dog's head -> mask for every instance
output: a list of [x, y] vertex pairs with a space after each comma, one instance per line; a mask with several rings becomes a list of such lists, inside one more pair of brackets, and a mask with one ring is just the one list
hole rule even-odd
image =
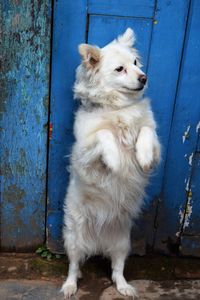
[[114, 106], [121, 106], [126, 105], [132, 100], [140, 98], [146, 86], [147, 78], [146, 76], [140, 68], [141, 66], [140, 59], [137, 50], [133, 46], [135, 42], [135, 36], [132, 29], [128, 28], [123, 35], [120, 36], [115, 40], [103, 48], [98, 48], [98, 47], [86, 44], [81, 44], [78, 49], [82, 59], [81, 67], [80, 65], [77, 72], [77, 80], [75, 86], [75, 97], [85, 101], [90, 101], [108, 105], [110, 100]]

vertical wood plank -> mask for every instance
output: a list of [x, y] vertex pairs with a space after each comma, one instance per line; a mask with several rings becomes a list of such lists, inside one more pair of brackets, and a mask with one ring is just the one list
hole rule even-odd
[[54, 2], [53, 35], [52, 65], [51, 100], [51, 111], [50, 120], [52, 133], [50, 141], [48, 179], [48, 205], [47, 228], [48, 232], [47, 243], [49, 248], [53, 251], [61, 252], [63, 248], [61, 235], [63, 202], [67, 186], [69, 173], [67, 171], [67, 166], [69, 162], [67, 155], [70, 154], [73, 141], [73, 121], [75, 106], [72, 90], [75, 76], [75, 70], [80, 60], [78, 52], [78, 46], [81, 42], [85, 42], [87, 14], [87, 0], [82, 0], [72, 1], [60, 0]]
[[166, 152], [169, 140], [170, 128], [173, 115], [174, 101], [176, 93], [177, 82], [178, 78], [182, 52], [189, 5], [189, 0], [185, 1], [178, 0], [176, 1], [158, 0], [157, 3], [154, 19], [154, 25], [152, 35], [151, 45], [148, 70], [149, 86], [147, 93], [151, 100], [153, 110], [158, 126], [158, 134], [160, 138], [162, 146], [162, 159], [160, 167], [155, 172], [150, 180], [150, 184], [147, 190], [147, 195], [143, 212], [135, 227], [135, 231], [133, 233], [134, 237], [133, 241], [141, 250], [142, 248], [141, 255], [153, 250], [154, 243], [157, 224], [157, 208], [162, 196], [162, 190], [163, 178], [165, 170], [164, 169], [166, 158]]
[[0, 35], [0, 66], [1, 70], [0, 91], [0, 120], [1, 128], [0, 132], [1, 166], [1, 248], [4, 250], [32, 250], [45, 241], [45, 213], [46, 191], [46, 171], [47, 137], [49, 82], [50, 40], [51, 0], [38, 1], [34, 0], [20, 1], [12, 1], [6, 0], [1, 2], [0, 17], [1, 26]]
[[[192, 168], [189, 185], [187, 188], [188, 189], [187, 194], [187, 201], [185, 209], [185, 217], [183, 227], [183, 235], [197, 236], [198, 234], [200, 237], [200, 224], [199, 220], [200, 204], [199, 202], [200, 198], [200, 152], [199, 148], [200, 142], [200, 129], [195, 131], [198, 135], [198, 139], [197, 146], [193, 153], [190, 154], [188, 162], [192, 164]], [[200, 117], [200, 111], [199, 113], [199, 119]], [[199, 255], [200, 257], [200, 253], [199, 251]], [[200, 244], [199, 247], [200, 249]]]
[[200, 128], [196, 130], [199, 135], [198, 138], [198, 143], [196, 149], [192, 158], [192, 170], [189, 188], [187, 200], [185, 207], [185, 213], [183, 222], [181, 238], [180, 241], [179, 252], [181, 255], [192, 256], [200, 257], [200, 224], [199, 219], [200, 205], [199, 201], [200, 197], [200, 153], [199, 149], [200, 143]]
[[[199, 75], [200, 57], [200, 37], [199, 33], [200, 23], [200, 8], [199, 1], [193, 0], [191, 4], [186, 36], [178, 89], [169, 145], [163, 191], [163, 200], [160, 206], [158, 220], [158, 227], [156, 243], [156, 249], [167, 253], [170, 251], [178, 251], [181, 234], [187, 230], [190, 232], [190, 221], [192, 216], [199, 214], [199, 188], [197, 182], [200, 182], [200, 178], [198, 172], [192, 170], [199, 168], [197, 161], [197, 155], [196, 151], [197, 147], [198, 135], [197, 127], [200, 119], [200, 104], [199, 93], [200, 79]], [[199, 221], [195, 225], [199, 231]], [[196, 211], [192, 209], [195, 201]]]

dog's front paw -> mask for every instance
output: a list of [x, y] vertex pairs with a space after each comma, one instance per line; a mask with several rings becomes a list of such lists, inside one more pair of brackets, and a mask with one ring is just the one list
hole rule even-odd
[[76, 282], [72, 282], [66, 281], [63, 285], [61, 289], [61, 292], [63, 292], [66, 299], [70, 298], [72, 296], [76, 293], [77, 289], [77, 285]]
[[151, 149], [141, 149], [143, 150], [137, 149], [136, 153], [136, 157], [139, 164], [143, 171], [146, 172], [150, 171], [153, 166], [154, 159], [153, 150]]
[[134, 297], [137, 297], [137, 294], [135, 288], [129, 284], [126, 284], [118, 287], [117, 288], [117, 289], [121, 295], [122, 294], [124, 296], [132, 296], [134, 300]]
[[115, 138], [112, 133], [109, 130], [103, 129], [96, 133], [96, 136], [99, 143], [99, 147], [101, 152], [101, 159], [104, 165], [106, 166], [112, 171], [116, 173], [118, 173], [120, 169], [120, 155]]
[[140, 131], [136, 144], [136, 157], [138, 162], [140, 166], [144, 172], [148, 172], [153, 166], [159, 162], [160, 158], [160, 144], [156, 135], [155, 131], [150, 128], [146, 126], [144, 126]]

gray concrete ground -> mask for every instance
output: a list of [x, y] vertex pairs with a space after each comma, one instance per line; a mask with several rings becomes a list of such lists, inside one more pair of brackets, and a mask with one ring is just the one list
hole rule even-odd
[[[141, 280], [135, 280], [130, 283], [136, 288], [138, 295], [138, 300], [177, 300], [188, 300], [192, 299], [199, 300], [200, 298], [200, 280], [180, 281], [165, 281], [157, 282], [159, 281]], [[115, 288], [113, 286], [106, 289], [102, 294], [99, 300], [109, 300], [113, 299], [118, 300], [123, 299], [127, 299], [127, 297], [123, 297], [119, 295]]]
[[[193, 299], [200, 300], [200, 259], [194, 258], [184, 258], [157, 256], [150, 256], [148, 257], [129, 257], [126, 263], [125, 272], [125, 276], [130, 283], [134, 285], [138, 293], [138, 299], [143, 300], [188, 300]], [[0, 300], [64, 300], [63, 296], [59, 291], [63, 282], [66, 278], [68, 265], [66, 257], [54, 258], [49, 261], [34, 254], [12, 254], [0, 253]], [[111, 272], [110, 261], [99, 257], [89, 259], [82, 267], [83, 277], [78, 283], [79, 288], [77, 295], [70, 300], [112, 300], [132, 299], [130, 298], [121, 296], [116, 290], [111, 281]]]
[[[138, 299], [143, 300], [188, 300], [192, 299], [199, 300], [200, 298], [200, 280], [159, 281], [139, 280], [135, 280], [130, 282], [137, 289], [138, 295]], [[0, 300], [5, 300], [64, 300], [63, 295], [59, 291], [61, 285], [52, 281], [36, 280], [8, 280], [10, 279], [0, 281]], [[95, 288], [90, 290], [85, 287], [80, 287], [75, 297], [72, 297], [72, 300], [86, 300], [90, 299], [97, 300], [120, 300], [125, 299], [129, 300], [132, 297], [124, 297], [119, 294], [113, 285], [103, 290], [103, 282], [102, 280], [102, 291], [101, 295], [95, 295]]]

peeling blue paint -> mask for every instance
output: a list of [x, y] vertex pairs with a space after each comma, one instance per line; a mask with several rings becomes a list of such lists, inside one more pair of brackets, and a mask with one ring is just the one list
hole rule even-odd
[[[198, 76], [200, 64], [200, 37], [199, 33], [200, 27], [200, 2], [197, 0], [191, 0], [189, 5], [187, 25], [182, 58], [182, 62], [177, 90], [176, 103], [175, 101], [173, 121], [171, 128], [170, 139], [166, 164], [165, 177], [163, 185], [163, 200], [160, 206], [158, 221], [158, 227], [156, 235], [156, 247], [157, 251], [162, 249], [163, 253], [170, 253], [171, 248], [179, 249], [183, 255], [193, 251], [186, 250], [186, 245], [183, 251], [181, 247], [182, 239], [185, 235], [190, 235], [190, 241], [192, 244], [192, 236], [197, 236], [200, 232], [200, 223], [199, 219], [200, 209], [200, 174], [199, 163], [200, 159], [199, 150], [199, 129], [200, 107], [199, 89], [200, 83], [200, 77]], [[195, 255], [200, 256], [200, 245], [195, 244]], [[199, 239], [194, 238], [194, 244]]]
[[32, 0], [23, 1], [15, 0], [12, 1], [6, 0], [1, 5], [1, 34], [0, 39], [2, 55], [1, 60], [1, 66], [2, 92], [0, 97], [1, 131], [1, 245], [3, 249], [21, 250], [32, 249], [45, 240], [45, 219], [46, 173], [47, 137], [47, 127], [44, 127], [48, 120], [48, 105], [44, 105], [49, 97], [49, 73], [48, 71], [50, 63], [50, 20], [51, 0], [40, 1]]

